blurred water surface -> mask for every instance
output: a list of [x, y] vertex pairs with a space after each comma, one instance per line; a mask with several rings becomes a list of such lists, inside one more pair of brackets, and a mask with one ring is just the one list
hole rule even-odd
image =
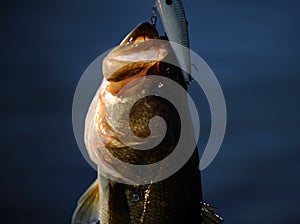
[[[1, 89], [1, 177], [1, 210], [3, 215], [0, 223], [69, 223], [78, 198], [97, 175], [82, 156], [76, 144], [72, 129], [71, 114], [73, 96], [77, 83], [86, 67], [99, 55], [117, 44], [137, 23], [150, 18], [153, 1], [122, 1], [118, 0], [104, 1], [55, 1], [32, 1], [7, 1], [1, 5]], [[218, 207], [226, 223], [234, 224], [273, 223], [271, 224], [296, 223], [300, 218], [298, 206], [300, 198], [299, 170], [300, 166], [299, 121], [300, 47], [299, 12], [300, 2], [291, 0], [283, 1], [271, 1], [267, 0], [255, 1], [215, 0], [193, 1], [184, 1], [189, 24], [192, 49], [205, 59], [215, 73], [223, 89], [227, 103], [228, 117], [228, 127], [223, 145], [214, 163], [203, 172], [203, 191], [205, 200]], [[208, 134], [209, 120], [202, 120], [204, 135]], [[206, 100], [199, 97], [199, 104]]]

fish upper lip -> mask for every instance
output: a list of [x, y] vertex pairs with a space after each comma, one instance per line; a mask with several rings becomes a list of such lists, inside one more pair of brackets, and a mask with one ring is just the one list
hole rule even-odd
[[[150, 24], [146, 22], [139, 25], [131, 32], [127, 35], [120, 45], [114, 48], [104, 59], [102, 63], [102, 69], [104, 77], [108, 80], [117, 82], [127, 77], [120, 78], [119, 76], [121, 75], [129, 69], [133, 70], [130, 76], [143, 70], [148, 68], [158, 62], [163, 60], [169, 52], [169, 45], [165, 42], [161, 40], [156, 29]], [[140, 38], [144, 36], [143, 40]]]
[[[162, 41], [158, 40], [151, 39], [131, 45], [124, 46], [120, 46], [111, 51], [103, 61], [102, 69], [104, 76], [107, 80], [119, 80], [115, 78], [126, 71], [127, 67], [132, 65], [135, 69], [134, 68], [135, 72], [140, 72], [144, 69], [146, 69], [158, 62], [162, 61], [167, 55], [169, 51], [168, 44]], [[115, 77], [114, 79], [110, 78]], [[129, 75], [132, 76], [133, 74]]]

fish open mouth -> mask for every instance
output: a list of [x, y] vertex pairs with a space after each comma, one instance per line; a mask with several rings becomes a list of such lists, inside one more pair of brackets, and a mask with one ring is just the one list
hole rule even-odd
[[123, 40], [120, 44], [120, 46], [125, 46], [130, 44], [139, 42], [144, 40], [151, 39], [155, 39], [159, 37], [158, 32], [154, 26], [147, 22], [142, 22], [144, 23], [141, 23], [130, 32]]
[[119, 46], [112, 50], [103, 61], [102, 67], [104, 76], [108, 81], [113, 82], [118, 82], [124, 80], [128, 78], [136, 75], [143, 71], [148, 69], [152, 66], [158, 62], [163, 60], [168, 53], [168, 48], [165, 42], [159, 40], [158, 33], [154, 26], [147, 22], [140, 24], [131, 32], [126, 36]]

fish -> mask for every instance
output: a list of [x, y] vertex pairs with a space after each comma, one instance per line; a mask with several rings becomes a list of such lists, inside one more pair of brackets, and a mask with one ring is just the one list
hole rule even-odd
[[185, 13], [183, 5], [181, 0], [156, 0], [156, 5], [161, 18], [162, 24], [167, 36], [169, 41], [176, 43], [184, 47], [180, 47], [176, 45], [172, 47], [177, 58], [179, 64], [182, 69], [182, 73], [187, 84], [192, 82], [192, 77], [190, 74], [191, 71], [190, 52], [189, 50], [190, 46], [188, 30], [188, 24]]
[[[103, 59], [102, 68], [104, 78], [95, 96], [92, 101], [86, 117], [85, 126], [85, 143], [90, 159], [98, 165], [98, 174], [97, 178], [80, 198], [72, 217], [72, 224], [94, 223], [109, 224], [138, 224], [197, 223], [210, 224], [221, 223], [222, 219], [215, 214], [215, 208], [203, 202], [202, 195], [201, 175], [199, 168], [199, 158], [197, 146], [193, 151], [192, 155], [186, 163], [175, 173], [169, 177], [160, 181], [146, 184], [131, 184], [120, 181], [123, 177], [119, 171], [124, 167], [113, 164], [107, 154], [108, 153], [114, 157], [126, 163], [140, 165], [151, 164], [161, 160], [171, 154], [179, 139], [181, 127], [179, 115], [172, 103], [165, 99], [152, 95], [139, 99], [139, 94], [144, 91], [148, 91], [154, 88], [161, 88], [160, 83], [152, 82], [146, 78], [156, 75], [168, 78], [179, 84], [182, 88], [187, 89], [187, 84], [180, 68], [166, 62], [168, 58], [176, 59], [176, 55], [167, 41], [157, 42], [152, 40], [167, 40], [166, 36], [159, 36], [157, 29], [151, 24], [146, 21], [137, 26]], [[129, 144], [124, 144], [118, 136], [125, 135], [121, 130], [128, 128], [123, 120], [132, 102], [136, 102], [130, 110], [129, 125], [134, 134], [140, 138], [146, 138], [150, 136], [149, 121], [152, 117], [161, 116], [167, 124], [167, 129], [163, 141], [152, 149], [143, 151], [134, 149], [137, 143], [129, 140]], [[182, 98], [182, 106], [188, 110], [188, 105], [185, 94]], [[133, 85], [134, 80], [143, 77], [143, 81]]]
[[[147, 80], [136, 86], [123, 87], [138, 77], [149, 77], [154, 74], [172, 79], [186, 89], [187, 87], [180, 68], [162, 61], [168, 57], [174, 57], [172, 50], [167, 44], [155, 44], [151, 40], [167, 38], [160, 37], [155, 27], [147, 21], [140, 24], [131, 31], [118, 46], [109, 53], [103, 61], [102, 67], [104, 78], [98, 91], [91, 104], [86, 118], [85, 143], [91, 160], [98, 164], [104, 164], [104, 171], [118, 178], [122, 178], [117, 171], [118, 167], [112, 167], [103, 155], [108, 151], [117, 158], [125, 162], [133, 164], [149, 164], [161, 160], [171, 153], [177, 143], [180, 133], [180, 117], [173, 105], [165, 99], [154, 96], [147, 96], [137, 101], [135, 107], [131, 109], [133, 117], [130, 124], [132, 130], [139, 138], [144, 138], [150, 135], [148, 124], [150, 119], [155, 116], [162, 116], [168, 126], [164, 140], [153, 149], [144, 151], [140, 150], [135, 150], [121, 142], [115, 134], [124, 127], [122, 119], [129, 101], [135, 101], [139, 92], [158, 87], [158, 83], [148, 83]], [[153, 223], [176, 223], [180, 222], [195, 223], [201, 223], [203, 219], [201, 212], [202, 204], [201, 175], [198, 167], [199, 159], [197, 148], [195, 148], [191, 157], [181, 169], [171, 176], [163, 180], [153, 183], [137, 185], [121, 183], [115, 179], [105, 175], [99, 169], [97, 179], [88, 189], [79, 200], [72, 218], [72, 224], [89, 223], [114, 224], [140, 223], [144, 224]], [[187, 105], [185, 96], [182, 96], [183, 104]], [[117, 96], [123, 90], [122, 99]]]
[[[193, 79], [191, 75], [191, 70], [190, 45], [188, 27], [188, 22], [185, 13], [183, 4], [181, 0], [156, 0], [155, 9], [158, 9], [162, 23], [164, 29], [168, 40], [177, 44], [171, 45], [174, 53], [178, 61], [179, 66], [182, 70], [182, 74], [186, 83], [186, 84], [190, 84]], [[221, 223], [225, 220], [216, 213], [216, 208], [204, 202], [201, 202], [202, 206], [201, 207], [202, 223]]]

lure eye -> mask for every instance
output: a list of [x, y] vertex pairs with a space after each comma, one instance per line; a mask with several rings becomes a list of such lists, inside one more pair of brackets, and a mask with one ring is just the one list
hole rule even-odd
[[172, 0], [166, 0], [166, 4], [169, 5], [173, 4], [172, 3]]

